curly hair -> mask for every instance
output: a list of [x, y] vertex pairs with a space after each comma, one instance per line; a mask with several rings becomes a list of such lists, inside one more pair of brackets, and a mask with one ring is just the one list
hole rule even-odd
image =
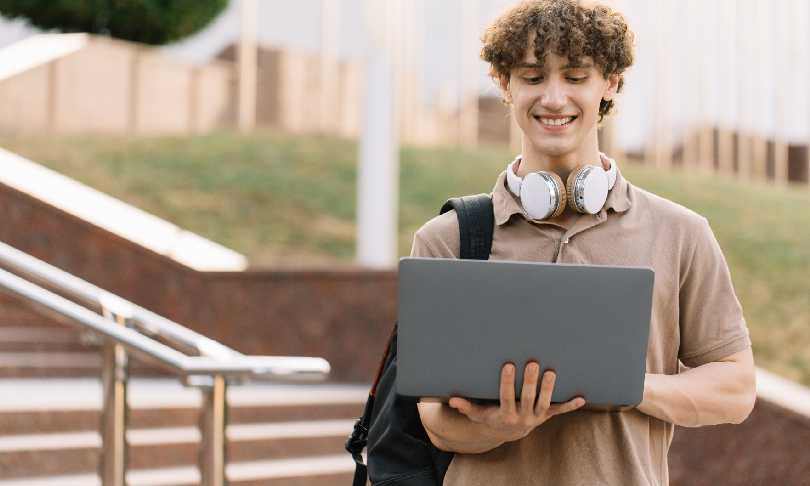
[[[490, 64], [489, 75], [497, 82], [504, 79], [508, 80], [512, 69], [523, 61], [530, 35], [534, 33], [534, 54], [541, 68], [544, 64], [546, 53], [550, 50], [574, 63], [580, 63], [582, 57], [591, 57], [605, 78], [614, 74], [619, 74], [618, 92], [622, 89], [624, 82], [623, 73], [633, 62], [634, 33], [630, 30], [623, 16], [607, 6], [596, 4], [586, 5], [580, 0], [527, 0], [505, 12], [487, 28], [482, 38], [481, 58]], [[614, 105], [613, 100], [602, 99], [599, 110], [599, 121], [609, 114]]]

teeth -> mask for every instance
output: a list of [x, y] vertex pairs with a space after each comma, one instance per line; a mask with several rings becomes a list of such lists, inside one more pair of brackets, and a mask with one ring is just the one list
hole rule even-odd
[[575, 117], [571, 117], [558, 119], [551, 119], [547, 118], [539, 117], [540, 122], [545, 125], [555, 126], [559, 126], [564, 125], [573, 121]]

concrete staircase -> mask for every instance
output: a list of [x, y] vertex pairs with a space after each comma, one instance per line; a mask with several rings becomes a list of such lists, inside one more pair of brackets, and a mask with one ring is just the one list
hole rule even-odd
[[[286, 385], [252, 384], [229, 389], [228, 468], [230, 483], [236, 485], [350, 485], [354, 467], [352, 460], [343, 450], [343, 444], [361, 410], [368, 387], [357, 385]], [[98, 381], [90, 378], [4, 378], [0, 383], [0, 486], [83, 486], [100, 485], [97, 475], [101, 442], [99, 434], [101, 391]], [[191, 485], [200, 483], [195, 459], [200, 436], [196, 427], [200, 395], [197, 390], [186, 388], [173, 380], [160, 378], [137, 378], [130, 382], [129, 475], [130, 486]]]
[[[82, 334], [77, 329], [53, 321], [28, 309], [17, 300], [0, 294], [0, 378], [100, 377], [101, 368], [101, 342], [90, 333]], [[169, 376], [167, 372], [155, 367], [136, 361], [131, 361], [130, 373], [135, 376]]]
[[20, 300], [0, 294], [0, 378], [100, 376], [100, 343], [70, 327], [55, 322], [25, 307]]
[[[101, 416], [100, 341], [33, 311], [16, 299], [0, 294], [0, 486], [101, 486], [97, 475], [101, 445], [99, 430]], [[355, 465], [343, 447], [367, 396], [368, 386], [327, 384], [293, 385], [254, 383], [229, 388], [228, 464], [227, 473], [231, 485], [350, 485]], [[188, 485], [200, 484], [197, 459], [200, 434], [197, 427], [201, 398], [199, 390], [182, 386], [177, 379], [138, 361], [131, 361], [129, 393], [128, 478], [129, 486]]]
[[42, 323], [31, 323], [30, 325], [10, 326], [0, 326], [0, 377], [51, 377], [100, 376], [100, 345], [72, 330], [62, 327], [48, 326]]

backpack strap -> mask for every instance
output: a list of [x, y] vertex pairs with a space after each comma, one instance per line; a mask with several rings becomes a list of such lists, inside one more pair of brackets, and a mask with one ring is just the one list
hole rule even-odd
[[440, 215], [452, 209], [456, 211], [459, 225], [460, 241], [460, 259], [468, 259], [487, 260], [490, 256], [494, 227], [494, 216], [492, 198], [487, 194], [480, 194], [476, 195], [466, 196], [449, 199], [441, 208]]
[[[491, 197], [487, 193], [449, 199], [441, 208], [440, 215], [454, 208], [458, 217], [460, 240], [460, 258], [487, 260], [490, 254], [494, 227], [494, 217]], [[352, 456], [356, 464], [353, 486], [366, 486], [368, 470], [362, 456], [362, 451], [366, 447], [369, 430], [378, 384], [395, 351], [395, 342], [397, 335], [397, 323], [395, 323], [376, 373], [372, 387], [362, 415], [356, 422], [352, 433], [345, 444], [345, 448]], [[443, 473], [447, 468], [452, 455], [445, 453], [443, 458], [438, 458]]]
[[347, 440], [344, 447], [352, 456], [356, 466], [352, 486], [366, 486], [368, 474], [368, 467], [362, 456], [362, 451], [366, 447], [370, 424], [375, 401], [377, 388], [383, 373], [386, 367], [389, 363], [392, 355], [395, 351], [395, 342], [398, 326], [395, 322], [388, 340], [384, 353], [380, 362], [365, 406], [362, 415], [355, 423], [352, 433]]

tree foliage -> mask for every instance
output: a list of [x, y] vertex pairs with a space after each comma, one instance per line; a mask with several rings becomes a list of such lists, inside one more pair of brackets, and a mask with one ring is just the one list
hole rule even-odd
[[116, 38], [156, 45], [163, 44], [183, 38], [198, 31], [210, 23], [228, 5], [228, 0], [0, 0], [0, 14], [10, 18], [21, 18], [26, 20], [32, 25], [45, 30], [55, 29], [64, 32], [84, 32], [108, 35]]

